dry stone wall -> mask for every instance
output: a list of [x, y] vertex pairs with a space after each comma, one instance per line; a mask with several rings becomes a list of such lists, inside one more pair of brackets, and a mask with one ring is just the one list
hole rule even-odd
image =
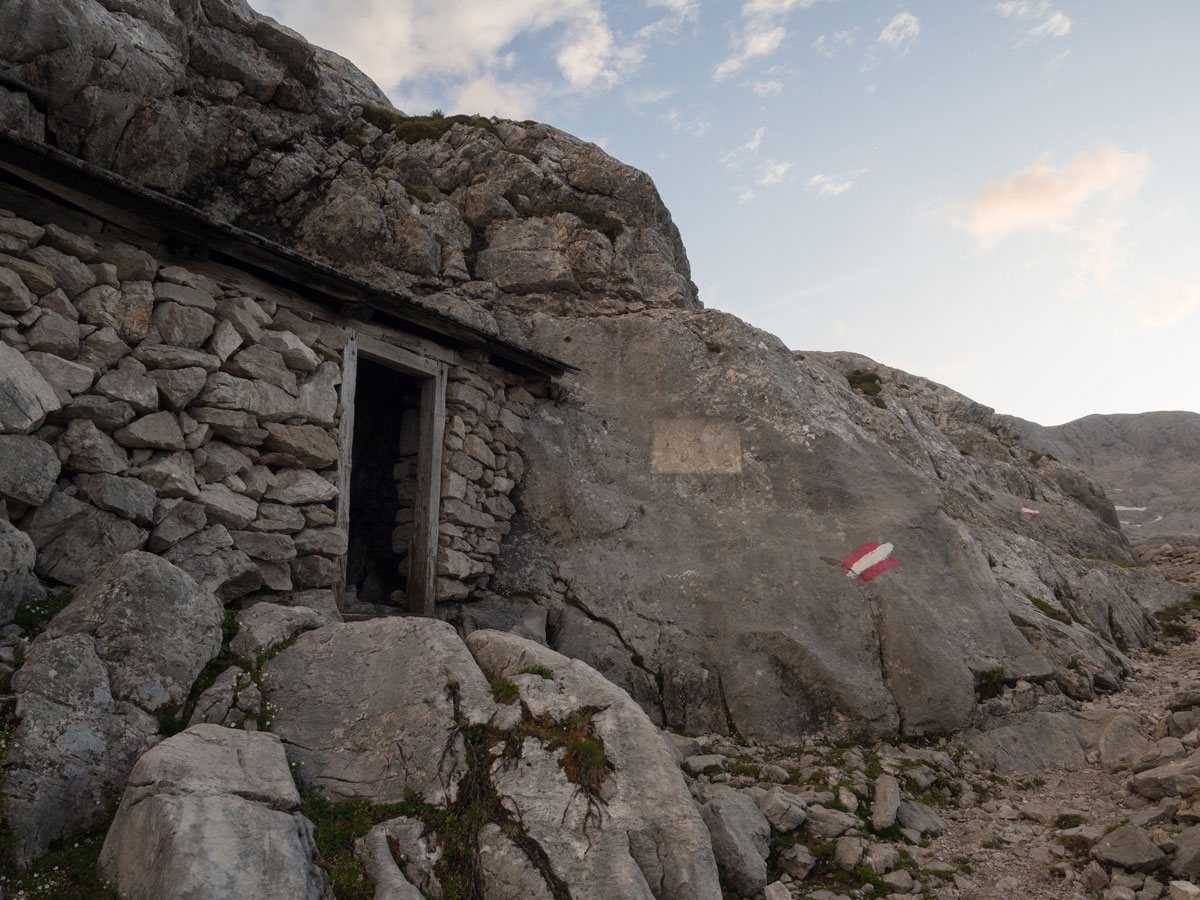
[[[45, 581], [79, 585], [98, 567], [127, 551], [144, 548], [177, 564], [227, 603], [264, 592], [281, 602], [332, 610], [348, 536], [336, 526], [339, 403], [347, 331], [332, 310], [327, 319], [246, 288], [252, 280], [221, 280], [141, 249], [98, 220], [82, 219], [74, 231], [0, 210], [0, 513], [26, 533], [36, 548], [35, 574]], [[515, 445], [533, 399], [514, 376], [493, 366], [465, 361], [449, 373], [438, 595], [459, 598], [486, 576], [514, 508], [508, 498], [524, 467]], [[402, 507], [411, 503], [412, 484], [400, 484]], [[395, 539], [405, 540], [411, 526], [400, 522]], [[8, 579], [28, 593], [32, 579]], [[5, 607], [23, 602], [14, 587]], [[412, 475], [398, 454], [398, 474]]]

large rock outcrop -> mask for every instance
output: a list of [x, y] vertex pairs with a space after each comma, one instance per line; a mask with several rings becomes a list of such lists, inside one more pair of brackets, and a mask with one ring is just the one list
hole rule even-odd
[[250, 897], [272, 900], [320, 900], [331, 897], [323, 871], [314, 862], [316, 853], [311, 824], [299, 811], [300, 799], [279, 739], [267, 733], [247, 733], [213, 725], [198, 725], [152, 748], [135, 764], [101, 854], [100, 869], [127, 900], [181, 900], [192, 897]]
[[109, 796], [121, 790], [136, 759], [158, 740], [159, 717], [178, 712], [202, 667], [220, 648], [222, 612], [219, 602], [181, 570], [151, 554], [134, 551], [101, 568], [31, 646], [23, 665], [13, 677], [18, 722], [9, 751], [4, 788], [8, 821], [15, 835], [14, 854], [19, 865], [26, 865], [54, 841], [104, 819]]
[[[774, 338], [720, 312], [651, 311], [619, 317], [575, 319], [533, 316], [529, 338], [581, 368], [565, 381], [562, 399], [537, 406], [525, 441], [530, 471], [518, 498], [519, 524], [502, 551], [498, 577], [504, 589], [538, 593], [551, 609], [550, 642], [592, 662], [670, 724], [696, 731], [731, 729], [760, 739], [783, 740], [817, 730], [914, 733], [961, 726], [971, 718], [982, 679], [1047, 678], [1077, 659], [1106, 685], [1119, 684], [1118, 646], [1147, 642], [1155, 628], [1128, 588], [1126, 570], [1104, 560], [1130, 561], [1130, 546], [1104, 515], [1104, 492], [1074, 469], [1030, 455], [993, 412], [947, 389], [852, 355], [794, 354]], [[839, 561], [866, 542], [890, 542], [901, 566], [864, 585], [847, 576]], [[1185, 594], [1159, 577], [1136, 587], [1180, 603]], [[867, 380], [877, 393], [851, 390]]]

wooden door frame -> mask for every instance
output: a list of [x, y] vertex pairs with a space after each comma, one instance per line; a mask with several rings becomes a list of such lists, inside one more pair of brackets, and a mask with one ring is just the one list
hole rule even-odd
[[[407, 612], [412, 615], [433, 616], [436, 602], [436, 571], [439, 532], [442, 455], [445, 419], [448, 366], [444, 361], [428, 358], [370, 336], [353, 327], [347, 327], [348, 339], [344, 350], [341, 392], [342, 415], [339, 423], [338, 494], [336, 522], [349, 538], [351, 506], [351, 475], [358, 363], [360, 357], [419, 379], [421, 383], [417, 464], [407, 594]], [[348, 552], [336, 588], [339, 606], [344, 606]]]

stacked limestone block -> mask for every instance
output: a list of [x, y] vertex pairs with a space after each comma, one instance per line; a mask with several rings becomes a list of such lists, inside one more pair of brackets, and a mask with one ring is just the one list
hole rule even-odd
[[531, 411], [533, 400], [528, 384], [489, 364], [470, 367], [456, 366], [450, 369], [447, 391], [447, 420], [443, 453], [441, 518], [437, 567], [439, 600], [465, 599], [474, 587], [483, 587], [494, 572], [492, 561], [516, 511], [509, 496], [522, 477], [526, 466], [517, 446]]
[[227, 602], [261, 590], [283, 593], [283, 600], [333, 608], [333, 586], [346, 550], [346, 535], [335, 528], [338, 397], [345, 332], [179, 266], [162, 266], [151, 254], [108, 236], [98, 222], [85, 221], [78, 233], [35, 223], [0, 209], [0, 432], [6, 442], [0, 465], [0, 495], [7, 517], [28, 533], [37, 549], [36, 573], [45, 580], [78, 585], [97, 567], [131, 549], [148, 549], [178, 564]]

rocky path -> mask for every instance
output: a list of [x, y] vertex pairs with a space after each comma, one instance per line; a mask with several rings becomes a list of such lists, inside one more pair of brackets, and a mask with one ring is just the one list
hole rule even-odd
[[[726, 885], [740, 885], [726, 896], [765, 896], [768, 900], [930, 897], [942, 900], [1088, 900], [1152, 900], [1200, 897], [1200, 793], [1200, 642], [1163, 641], [1160, 646], [1134, 653], [1124, 690], [1081, 703], [1022, 682], [1007, 688], [992, 702], [1000, 729], [982, 737], [969, 733], [927, 744], [830, 745], [811, 742], [801, 747], [745, 747], [723, 738], [675, 739], [711, 828], [734, 835], [726, 848], [713, 840]], [[1196, 611], [1181, 612], [1176, 634], [1200, 627]], [[796, 826], [793, 802], [804, 804], [808, 820]], [[757, 822], [751, 800], [767, 821]], [[733, 794], [746, 798], [739, 810]]]

